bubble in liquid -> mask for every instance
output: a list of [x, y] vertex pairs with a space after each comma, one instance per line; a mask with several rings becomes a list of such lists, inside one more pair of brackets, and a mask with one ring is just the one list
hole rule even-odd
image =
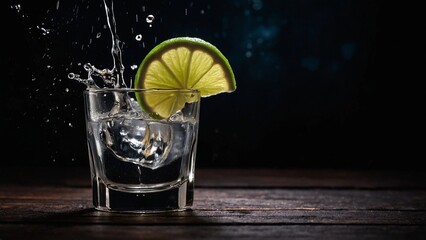
[[97, 33], [96, 38], [100, 38], [101, 37], [101, 33], [99, 33], [101, 32]]
[[141, 41], [142, 39], [142, 34], [137, 34], [139, 35], [136, 35], [135, 39], [138, 41]]
[[150, 16], [149, 14], [146, 18], [146, 22], [149, 23], [149, 26], [152, 27], [152, 23], [155, 19], [155, 17], [154, 16], [150, 14]]

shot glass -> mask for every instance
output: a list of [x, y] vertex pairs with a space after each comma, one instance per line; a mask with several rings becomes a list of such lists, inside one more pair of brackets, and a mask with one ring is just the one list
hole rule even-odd
[[[173, 90], [94, 88], [88, 88], [83, 92], [84, 97], [85, 115], [94, 207], [99, 210], [113, 212], [153, 213], [157, 212], [180, 211], [190, 208], [193, 204], [195, 163], [199, 120], [200, 96], [199, 92], [195, 90]], [[173, 99], [190, 99], [169, 116], [164, 119], [155, 113], [155, 106], [143, 106], [137, 99], [154, 98], [158, 96], [169, 96]], [[168, 106], [175, 107], [169, 100]]]

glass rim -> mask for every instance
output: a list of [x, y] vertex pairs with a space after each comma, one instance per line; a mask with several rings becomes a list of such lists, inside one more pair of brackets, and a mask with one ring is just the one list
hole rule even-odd
[[167, 89], [162, 89], [152, 88], [148, 89], [138, 88], [87, 88], [83, 91], [89, 93], [89, 92], [98, 93], [117, 92], [172, 92], [187, 93], [191, 93], [200, 94], [200, 91], [195, 89], [171, 89], [173, 88]]

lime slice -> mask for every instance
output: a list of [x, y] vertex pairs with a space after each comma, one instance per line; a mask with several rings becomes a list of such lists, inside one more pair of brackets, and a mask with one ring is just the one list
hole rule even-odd
[[[226, 92], [232, 92], [236, 90], [236, 84], [234, 74], [228, 61], [222, 53], [215, 46], [210, 43], [198, 38], [188, 37], [178, 37], [166, 40], [155, 47], [150, 51], [139, 66], [135, 79], [135, 88], [144, 89], [188, 89], [196, 90], [200, 92], [201, 97], [207, 97]], [[177, 97], [176, 92], [168, 94], [148, 94], [151, 96], [137, 96], [137, 99], [144, 109], [148, 109], [155, 112], [161, 117], [166, 118], [178, 110], [183, 108], [186, 102], [194, 101], [192, 97]]]

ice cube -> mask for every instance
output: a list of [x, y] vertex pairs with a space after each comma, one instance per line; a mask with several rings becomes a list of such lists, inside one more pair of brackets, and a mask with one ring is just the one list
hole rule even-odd
[[171, 126], [165, 123], [153, 121], [149, 122], [139, 119], [111, 118], [108, 120], [103, 122], [101, 125], [100, 137], [103, 142], [114, 154], [120, 160], [137, 164], [153, 169], [157, 168], [164, 165], [169, 153], [172, 142], [172, 131]]

